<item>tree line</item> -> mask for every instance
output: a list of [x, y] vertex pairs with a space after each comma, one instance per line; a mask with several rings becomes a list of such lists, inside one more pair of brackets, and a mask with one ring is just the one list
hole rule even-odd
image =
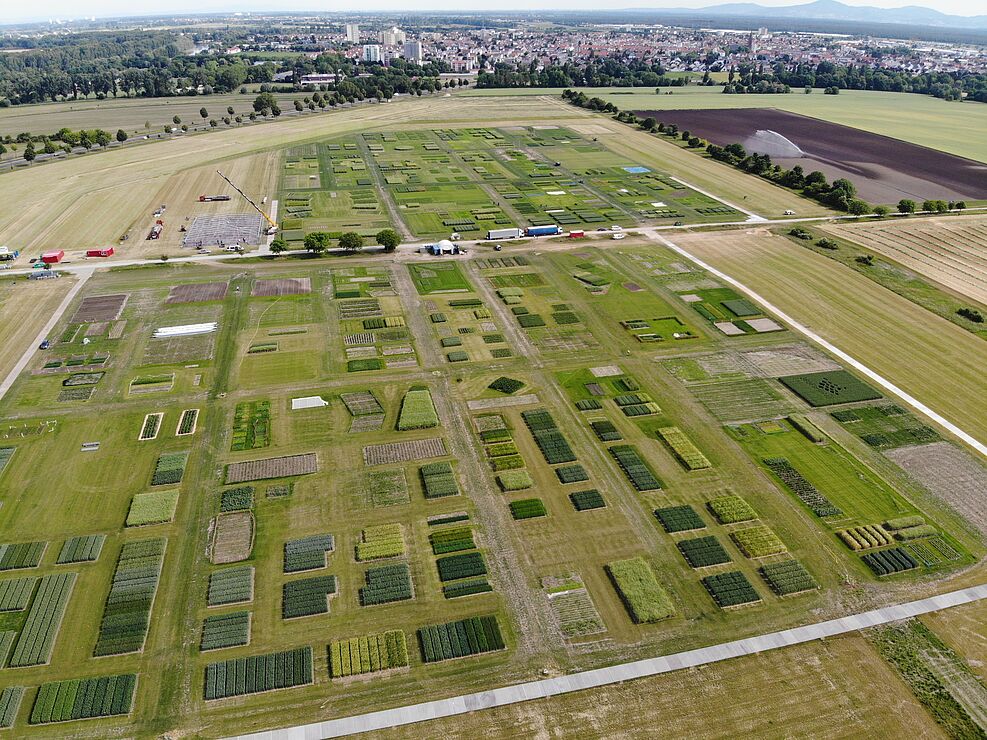
[[[761, 62], [732, 65], [728, 71], [728, 81], [720, 83], [725, 93], [787, 93], [794, 89], [822, 89], [831, 94], [844, 90], [863, 90], [918, 93], [950, 100], [968, 99], [987, 103], [987, 74], [934, 73], [912, 74], [904, 71], [881, 68], [875, 69], [862, 65], [840, 65], [829, 62], [810, 64], [779, 62], [772, 65]], [[669, 87], [690, 84], [685, 76], [671, 77], [661, 64], [634, 60], [628, 61], [612, 56], [603, 58], [591, 58], [584, 65], [571, 62], [541, 66], [536, 61], [527, 65], [502, 63], [496, 64], [492, 72], [479, 72], [477, 83], [478, 88], [553, 87]], [[708, 64], [700, 84], [713, 85]]]

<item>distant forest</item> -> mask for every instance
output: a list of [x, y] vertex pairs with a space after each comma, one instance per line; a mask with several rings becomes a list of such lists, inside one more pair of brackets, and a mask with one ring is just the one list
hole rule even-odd
[[[39, 38], [29, 43], [7, 40], [0, 45], [7, 53], [0, 54], [0, 106], [4, 106], [88, 97], [162, 97], [233, 92], [246, 83], [270, 83], [274, 78], [276, 66], [271, 62], [254, 65], [255, 58], [250, 55], [188, 55], [192, 40], [168, 31], [139, 32], [97, 32]], [[445, 65], [427, 63], [421, 66], [398, 59], [389, 68], [381, 65], [359, 65], [359, 72], [371, 72], [371, 77], [356, 77], [357, 68], [351, 61], [339, 55], [323, 54], [313, 60], [300, 54], [289, 62], [294, 82], [309, 73], [341, 73], [349, 77], [338, 85], [320, 86], [340, 93], [343, 99], [378, 97], [388, 99], [396, 93], [412, 94], [438, 88], [438, 73], [448, 71]]]
[[[954, 75], [943, 73], [912, 75], [905, 72], [856, 66], [842, 66], [823, 61], [817, 65], [743, 64], [729, 71], [729, 92], [780, 92], [786, 86], [790, 89], [810, 88], [907, 92], [931, 95], [948, 100], [959, 100], [964, 92], [969, 99], [987, 103], [987, 75]], [[593, 60], [584, 65], [568, 63], [543, 67], [498, 63], [492, 73], [480, 72], [476, 87], [485, 88], [543, 87], [550, 88], [581, 87], [659, 87], [685, 84], [681, 77], [669, 77], [666, 69], [659, 65], [608, 57]], [[707, 75], [703, 78], [706, 85], [716, 85]]]

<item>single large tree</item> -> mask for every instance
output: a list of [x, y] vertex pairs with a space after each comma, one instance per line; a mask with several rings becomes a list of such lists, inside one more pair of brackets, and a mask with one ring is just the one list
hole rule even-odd
[[330, 244], [331, 238], [327, 232], [321, 231], [308, 233], [304, 239], [304, 245], [306, 250], [315, 254], [319, 254], [324, 253]]
[[378, 244], [384, 247], [384, 252], [393, 252], [400, 243], [401, 240], [399, 234], [393, 229], [388, 228], [380, 231], [374, 236]]
[[342, 234], [339, 240], [339, 244], [340, 248], [350, 251], [356, 251], [363, 247], [364, 241], [362, 236], [356, 232], [347, 232]]

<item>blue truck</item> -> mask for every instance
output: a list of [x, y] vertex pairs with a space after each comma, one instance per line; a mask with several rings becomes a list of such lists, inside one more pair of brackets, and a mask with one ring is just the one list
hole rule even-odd
[[531, 237], [557, 235], [562, 234], [562, 230], [558, 225], [554, 225], [537, 226], [533, 226], [525, 228], [525, 235]]

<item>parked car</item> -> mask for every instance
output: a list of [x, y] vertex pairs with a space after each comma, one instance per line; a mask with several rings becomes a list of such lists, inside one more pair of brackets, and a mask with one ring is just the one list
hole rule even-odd
[[45, 350], [49, 349], [51, 345], [50, 340], [46, 339], [44, 339], [39, 346], [40, 351], [41, 350]]

